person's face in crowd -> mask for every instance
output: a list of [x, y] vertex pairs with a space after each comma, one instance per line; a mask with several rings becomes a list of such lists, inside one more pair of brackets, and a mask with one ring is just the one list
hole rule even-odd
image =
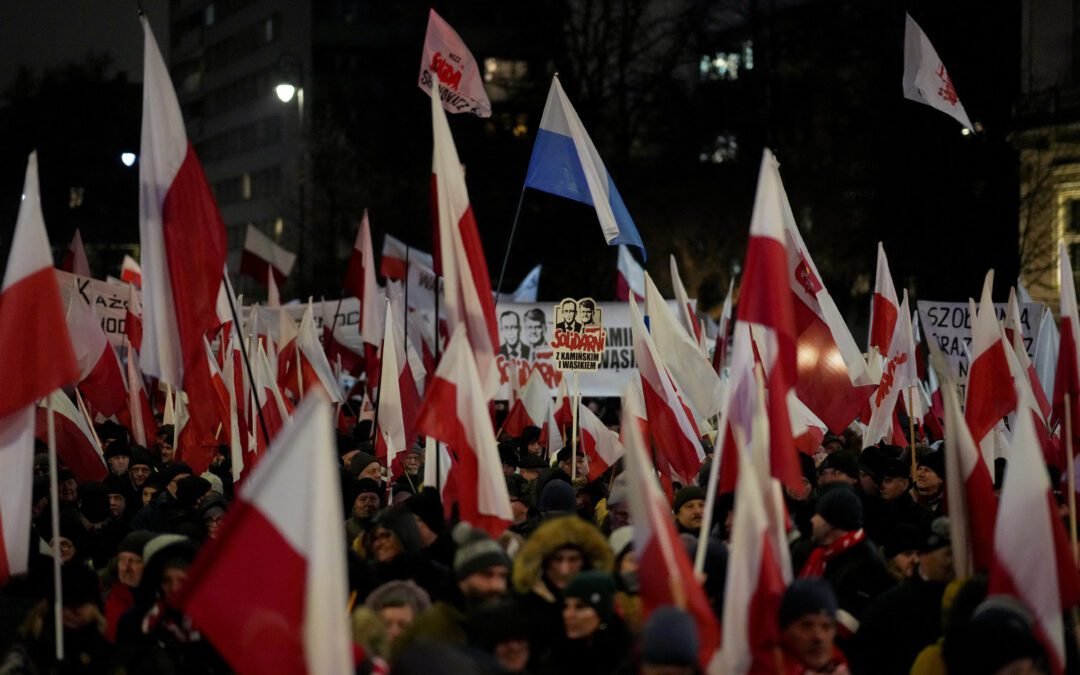
[[514, 523], [519, 524], [527, 519], [528, 515], [528, 507], [519, 497], [511, 497], [511, 509]]
[[376, 562], [383, 563], [391, 561], [403, 552], [403, 546], [398, 536], [391, 531], [382, 527], [377, 527], [372, 537], [372, 556]]
[[524, 342], [532, 346], [538, 346], [542, 344], [544, 340], [544, 324], [540, 321], [526, 317], [523, 322], [523, 330]]
[[880, 493], [883, 499], [890, 501], [897, 499], [903, 495], [908, 489], [910, 485], [910, 481], [906, 478], [900, 477], [887, 477], [882, 482]]
[[414, 515], [414, 517], [420, 537], [422, 547], [426, 548], [435, 542], [438, 537], [438, 533], [433, 530], [418, 516]]
[[118, 575], [120, 582], [129, 587], [134, 588], [140, 583], [144, 566], [143, 560], [141, 556], [135, 553], [125, 551], [118, 553], [117, 560]]
[[372, 462], [361, 471], [358, 478], [369, 478], [376, 481], [382, 481], [382, 466], [377, 462]]
[[538, 439], [534, 441], [530, 441], [526, 446], [526, 451], [530, 454], [537, 456], [541, 456], [543, 451], [542, 447]]
[[208, 538], [212, 539], [216, 539], [220, 533], [221, 525], [225, 516], [224, 512], [219, 512], [212, 509], [212, 513], [208, 513], [204, 518], [204, 524]]
[[797, 501], [804, 501], [809, 498], [813, 490], [813, 486], [807, 478], [802, 477], [799, 487], [797, 489], [785, 488], [787, 495], [791, 498]]
[[142, 492], [142, 502], [144, 506], [149, 505], [155, 496], [159, 493], [159, 489], [155, 486], [144, 485]]
[[[576, 462], [577, 467], [576, 472], [576, 477], [583, 478], [588, 476], [588, 463], [586, 455], [583, 453], [577, 453]], [[571, 475], [571, 461], [569, 460], [558, 462], [559, 468], [564, 471], [567, 475]]]
[[404, 470], [411, 476], [417, 476], [421, 467], [421, 459], [419, 453], [409, 452], [404, 456], [403, 463]]
[[676, 514], [676, 521], [683, 527], [689, 529], [700, 529], [703, 520], [704, 512], [704, 500], [700, 499], [691, 499], [681, 506], [679, 510]]
[[163, 571], [161, 581], [160, 590], [167, 604], [171, 607], [176, 607], [175, 601], [177, 595], [185, 583], [187, 575], [186, 567], [179, 567], [174, 565], [168, 567]]
[[812, 533], [811, 537], [813, 542], [819, 546], [824, 546], [829, 544], [837, 537], [836, 530], [819, 514], [814, 514], [811, 518]]
[[586, 305], [582, 305], [579, 309], [579, 319], [582, 324], [589, 324], [592, 320], [593, 315], [594, 311], [593, 308]]
[[897, 554], [889, 559], [889, 564], [893, 566], [902, 578], [909, 578], [913, 576], [920, 559], [918, 551], [913, 550], [911, 551], [904, 551]]
[[508, 673], [517, 673], [525, 670], [530, 656], [530, 651], [528, 641], [521, 638], [516, 638], [499, 643], [494, 647], [493, 654], [504, 671]]
[[465, 598], [476, 601], [490, 601], [506, 595], [508, 588], [509, 569], [503, 566], [498, 565], [487, 567], [477, 571], [462, 579], [458, 583], [459, 588]]
[[138, 488], [142, 486], [151, 474], [151, 468], [144, 464], [137, 464], [129, 467], [128, 473], [134, 486]]
[[178, 482], [182, 479], [187, 477], [192, 474], [186, 473], [181, 473], [174, 477], [168, 484], [166, 489], [171, 496], [175, 498], [177, 494], [178, 486]]
[[834, 483], [845, 483], [854, 486], [857, 480], [849, 475], [835, 468], [828, 467], [819, 471], [818, 480], [819, 485], [828, 485]]
[[578, 598], [566, 598], [562, 614], [567, 637], [572, 640], [585, 638], [593, 634], [599, 628], [601, 621], [595, 609]]
[[922, 494], [933, 495], [937, 493], [941, 488], [943, 481], [932, 469], [924, 465], [917, 466], [915, 482], [917, 490]]
[[954, 575], [952, 550], [950, 546], [944, 546], [922, 554], [919, 559], [918, 568], [921, 575], [928, 581], [941, 582], [951, 581]]
[[869, 473], [860, 470], [859, 475], [859, 485], [864, 494], [870, 495], [879, 493], [881, 488], [873, 477]]
[[392, 642], [410, 626], [415, 618], [413, 610], [409, 605], [403, 605], [399, 606], [388, 606], [384, 607], [377, 612], [385, 627], [386, 631], [387, 641]]
[[514, 314], [505, 314], [500, 319], [500, 331], [501, 337], [504, 343], [509, 346], [516, 346], [520, 340], [521, 334], [521, 325], [518, 316]]
[[119, 476], [125, 474], [128, 470], [130, 461], [130, 457], [123, 455], [111, 457], [107, 460], [111, 474]]
[[74, 503], [77, 499], [77, 494], [78, 482], [73, 478], [69, 478], [59, 483], [58, 488], [58, 495], [61, 503]]
[[792, 623], [782, 631], [781, 640], [787, 649], [804, 667], [817, 670], [822, 669], [830, 662], [833, 652], [833, 644], [836, 632], [836, 622], [824, 612], [805, 615]]
[[625, 526], [630, 524], [630, 517], [628, 503], [624, 502], [609, 506], [609, 522], [612, 531], [620, 527]]
[[564, 548], [557, 551], [544, 562], [544, 575], [557, 589], [564, 589], [571, 579], [581, 571], [584, 563], [583, 554], [575, 548]]
[[355, 517], [362, 520], [363, 519], [372, 517], [379, 509], [380, 505], [380, 498], [376, 493], [368, 492], [359, 494], [355, 499], [352, 510]]
[[163, 465], [167, 465], [173, 462], [175, 454], [175, 450], [172, 444], [166, 439], [160, 439], [158, 445], [159, 455]]
[[126, 506], [126, 498], [122, 495], [118, 493], [111, 493], [108, 495], [110, 512], [114, 518], [122, 516]]
[[32, 509], [32, 518], [35, 519], [42, 515], [49, 506], [49, 496], [43, 496], [33, 502]]
[[639, 569], [638, 561], [632, 551], [630, 551], [621, 557], [618, 568], [616, 571], [619, 575], [635, 572]]
[[536, 481], [540, 474], [540, 470], [536, 469], [520, 468], [517, 472], [528, 482], [532, 482]]
[[575, 321], [577, 309], [576, 303], [572, 301], [568, 301], [561, 306], [561, 317], [563, 322], [572, 323]]
[[[73, 542], [65, 537], [61, 536], [58, 538], [59, 543], [60, 558], [62, 563], [66, 563], [72, 559], [77, 552], [77, 550]], [[50, 544], [53, 545], [57, 538], [54, 538]]]
[[835, 452], [839, 451], [843, 449], [843, 443], [837, 440], [830, 440], [828, 443], [823, 445], [822, 448], [826, 454], [831, 454]]

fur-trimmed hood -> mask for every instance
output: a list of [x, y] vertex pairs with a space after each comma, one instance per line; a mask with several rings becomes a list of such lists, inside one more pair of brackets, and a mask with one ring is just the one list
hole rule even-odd
[[519, 592], [524, 593], [533, 589], [541, 579], [544, 561], [561, 548], [572, 546], [578, 548], [586, 559], [585, 569], [592, 569], [608, 572], [612, 570], [614, 557], [602, 533], [592, 524], [576, 516], [565, 516], [546, 521], [537, 528], [527, 539], [515, 559], [512, 577], [514, 588]]

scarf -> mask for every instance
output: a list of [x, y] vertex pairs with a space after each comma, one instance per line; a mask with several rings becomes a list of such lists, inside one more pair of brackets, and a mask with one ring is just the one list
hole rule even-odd
[[814, 577], [819, 577], [823, 576], [828, 562], [850, 548], [863, 541], [866, 536], [862, 528], [855, 531], [849, 532], [827, 546], [816, 547], [799, 573], [799, 578]]

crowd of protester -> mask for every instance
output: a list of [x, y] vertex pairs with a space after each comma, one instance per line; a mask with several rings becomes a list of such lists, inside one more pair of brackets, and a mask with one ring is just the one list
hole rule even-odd
[[[365, 421], [338, 439], [354, 656], [358, 673], [512, 673], [692, 675], [699, 672], [699, 635], [692, 616], [676, 606], [661, 607], [645, 618], [639, 592], [643, 570], [635, 557], [628, 488], [619, 463], [589, 483], [587, 459], [566, 448], [546, 457], [538, 429], [530, 426], [520, 438], [500, 438], [499, 452], [515, 519], [498, 540], [456, 518], [452, 504], [443, 504], [437, 486], [425, 485], [422, 444], [408, 449], [400, 476], [389, 476], [370, 442], [370, 425]], [[910, 449], [883, 445], [863, 449], [855, 431], [842, 436], [827, 435], [815, 455], [801, 455], [802, 488], [786, 490], [794, 581], [786, 590], [775, 619], [781, 638], [773, 673], [937, 674], [964, 675], [1050, 672], [1028, 612], [1013, 599], [988, 595], [985, 577], [954, 580], [941, 443], [915, 447], [914, 477]], [[11, 578], [0, 590], [0, 673], [229, 673], [229, 667], [176, 602], [189, 566], [206, 543], [220, 536], [234, 496], [227, 448], [203, 475], [195, 475], [174, 449], [173, 427], [163, 425], [152, 448], [133, 446], [127, 429], [109, 421], [98, 428], [109, 473], [104, 481], [79, 483], [63, 466], [59, 472], [60, 530], [51, 528], [47, 454], [35, 458], [31, 572]], [[733, 497], [723, 493], [717, 498], [700, 582], [717, 619], [722, 621]], [[692, 559], [701, 535], [710, 455], [695, 485], [673, 485], [670, 516]], [[62, 563], [64, 663], [54, 660], [52, 543], [58, 542]], [[1076, 651], [1069, 631], [1070, 667]], [[604, 413], [617, 428], [617, 414]]]

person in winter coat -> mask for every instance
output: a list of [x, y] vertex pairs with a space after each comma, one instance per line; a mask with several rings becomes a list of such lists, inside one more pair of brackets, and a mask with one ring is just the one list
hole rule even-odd
[[[350, 510], [350, 517], [345, 521], [346, 543], [356, 549], [355, 542], [365, 534], [370, 527], [375, 516], [384, 505], [385, 491], [379, 482], [368, 478], [356, 480], [350, 480], [347, 492], [349, 497], [348, 502]], [[362, 551], [362, 544], [358, 552]]]
[[134, 605], [134, 589], [139, 586], [144, 568], [142, 555], [145, 544], [154, 537], [154, 533], [144, 530], [139, 530], [130, 533], [121, 541], [116, 559], [117, 579], [111, 586], [105, 603], [106, 637], [110, 642], [115, 642], [119, 622], [122, 615]]
[[866, 522], [867, 535], [874, 541], [883, 541], [894, 528], [903, 523], [914, 525], [920, 529], [924, 535], [928, 532], [933, 515], [929, 509], [916, 503], [909, 492], [911, 486], [910, 463], [898, 458], [890, 459], [883, 463], [880, 493], [881, 501], [881, 509], [872, 520]]
[[829, 584], [819, 579], [796, 579], [783, 594], [778, 614], [784, 675], [847, 675], [849, 671], [844, 655], [836, 646], [838, 605], [836, 597]]
[[701, 671], [698, 663], [699, 655], [699, 639], [697, 627], [693, 617], [684, 610], [671, 606], [663, 606], [655, 609], [645, 623], [640, 641], [640, 675], [699, 675]]
[[850, 654], [856, 672], [886, 675], [906, 675], [921, 650], [936, 641], [941, 634], [942, 612], [942, 599], [947, 585], [953, 578], [952, 557], [948, 518], [943, 517], [934, 520], [931, 533], [920, 548], [920, 555], [916, 573], [896, 587], [885, 592], [871, 603], [866, 610]]
[[434, 601], [450, 597], [452, 583], [450, 571], [443, 565], [429, 560], [423, 555], [420, 535], [414, 514], [400, 504], [380, 512], [375, 518], [363, 538], [364, 547], [369, 565], [369, 590], [394, 580], [411, 580], [427, 592]]
[[563, 594], [561, 633], [545, 661], [542, 672], [556, 674], [579, 673], [591, 675], [618, 673], [629, 664], [632, 639], [625, 625], [614, 611], [615, 581], [609, 573], [596, 570], [579, 572], [565, 587]]
[[529, 622], [530, 648], [534, 662], [545, 657], [548, 650], [562, 634], [561, 625], [563, 592], [572, 578], [582, 571], [594, 570], [612, 572], [613, 555], [599, 529], [576, 516], [565, 516], [546, 521], [528, 538], [514, 561], [513, 580], [514, 589], [520, 596], [520, 605]]
[[841, 634], [846, 640], [857, 631], [862, 615], [870, 601], [893, 586], [895, 582], [888, 572], [881, 555], [862, 529], [862, 503], [853, 489], [838, 484], [827, 491], [820, 497], [812, 521], [813, 530], [812, 541], [815, 547], [799, 573], [799, 577], [822, 577], [831, 584], [838, 600], [838, 619], [841, 626]]

